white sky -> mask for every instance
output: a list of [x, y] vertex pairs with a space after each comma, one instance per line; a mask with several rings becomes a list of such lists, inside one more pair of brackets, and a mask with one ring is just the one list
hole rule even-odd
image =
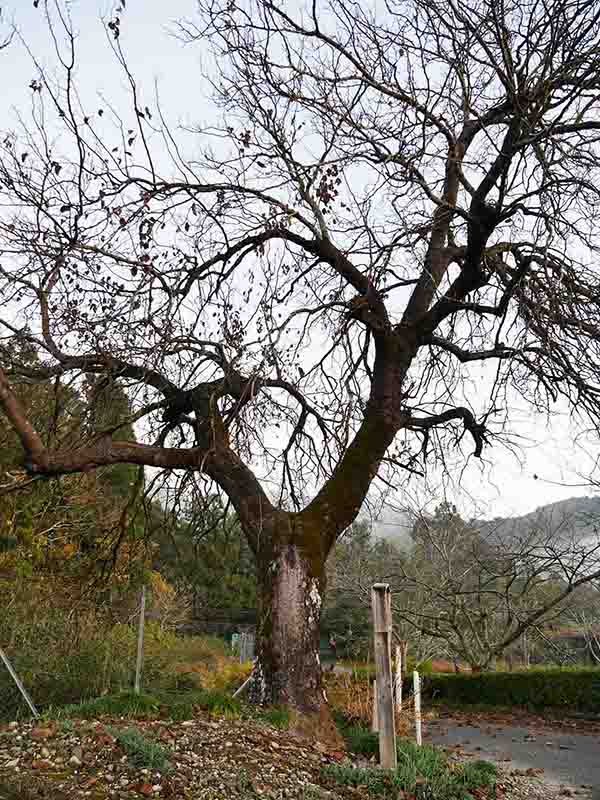
[[[453, 483], [460, 483], [464, 491], [459, 493], [454, 485], [447, 494], [466, 515], [477, 513], [487, 516], [523, 514], [541, 505], [576, 495], [593, 494], [583, 483], [582, 476], [589, 472], [597, 451], [597, 441], [581, 436], [582, 449], [574, 444], [580, 431], [569, 423], [568, 415], [559, 416], [549, 427], [544, 420], [534, 419], [523, 407], [515, 416], [514, 433], [521, 437], [519, 460], [500, 446], [485, 450], [483, 464], [473, 459], [461, 470], [460, 462], [452, 475]], [[201, 44], [185, 45], [173, 35], [177, 19], [195, 17], [196, 0], [127, 0], [127, 9], [122, 19], [123, 42], [130, 66], [142, 91], [142, 104], [153, 105], [154, 87], [156, 81], [164, 112], [172, 125], [206, 122], [210, 117], [210, 107], [203, 97], [200, 73], [201, 63], [207, 56]], [[115, 4], [101, 0], [72, 0], [66, 3], [71, 11], [75, 29], [79, 31], [79, 79], [84, 101], [91, 109], [102, 95], [127, 109], [125, 77], [113, 58], [100, 20], [100, 16], [110, 17]], [[0, 53], [3, 82], [0, 104], [2, 129], [14, 128], [18, 123], [17, 109], [26, 118], [30, 103], [29, 84], [36, 71], [22, 43], [17, 41]], [[55, 58], [49, 44], [42, 8], [34, 9], [32, 0], [13, 0], [4, 6], [3, 21], [16, 23], [21, 35], [44, 66], [55, 64]], [[429, 489], [415, 484], [410, 491], [410, 504], [424, 500], [430, 503], [443, 498], [443, 487], [433, 475]]]

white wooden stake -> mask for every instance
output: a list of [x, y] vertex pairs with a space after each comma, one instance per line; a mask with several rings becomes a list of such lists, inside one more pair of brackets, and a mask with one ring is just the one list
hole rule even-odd
[[380, 767], [395, 770], [397, 766], [395, 722], [391, 657], [392, 617], [390, 588], [388, 584], [374, 584], [372, 588], [372, 602], [374, 633], [374, 649], [376, 672], [377, 721], [379, 732]]
[[415, 726], [416, 732], [416, 742], [418, 746], [422, 745], [421, 707], [421, 692], [420, 677], [418, 671], [413, 671], [414, 693]]
[[39, 714], [34, 704], [25, 688], [14, 669], [6, 654], [0, 646], [0, 658], [3, 662], [12, 678], [35, 718], [39, 717]]
[[401, 648], [398, 644], [395, 649], [395, 693], [396, 711], [398, 712], [402, 711], [402, 655]]
[[137, 651], [136, 668], [134, 690], [136, 694], [140, 694], [140, 688], [143, 654], [144, 637], [145, 615], [146, 589], [144, 585], [141, 591], [141, 597], [139, 621], [138, 634]]

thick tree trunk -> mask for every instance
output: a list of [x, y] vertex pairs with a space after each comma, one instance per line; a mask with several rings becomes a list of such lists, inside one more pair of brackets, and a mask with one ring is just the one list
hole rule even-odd
[[265, 537], [265, 547], [257, 553], [259, 586], [259, 612], [255, 667], [248, 693], [249, 700], [254, 703], [284, 705], [292, 711], [292, 727], [297, 733], [323, 742], [335, 748], [343, 748], [343, 742], [332, 719], [323, 685], [319, 653], [321, 612], [325, 585], [325, 553], [322, 549], [320, 537], [296, 537], [289, 535]]
[[306, 555], [296, 544], [288, 543], [271, 551], [269, 559], [259, 558], [259, 613], [255, 675], [250, 692], [251, 700], [263, 704], [281, 704], [291, 707], [304, 714], [319, 713], [324, 702], [319, 656], [320, 622], [323, 592], [324, 559], [308, 559]]

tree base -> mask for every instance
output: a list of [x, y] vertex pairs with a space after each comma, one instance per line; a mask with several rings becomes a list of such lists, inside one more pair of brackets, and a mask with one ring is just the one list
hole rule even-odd
[[[312, 743], [319, 742], [328, 750], [345, 751], [345, 743], [334, 722], [330, 707], [324, 698], [318, 711], [308, 711], [290, 707], [290, 733], [297, 736], [308, 740]], [[264, 687], [260, 683], [260, 677], [254, 672], [236, 692], [236, 696], [245, 693], [249, 703], [255, 705], [268, 705], [264, 698]]]
[[292, 708], [290, 720], [290, 732], [295, 735], [308, 740], [312, 743], [319, 742], [326, 750], [345, 751], [345, 743], [334, 722], [330, 707], [324, 702], [318, 712], [303, 713]]

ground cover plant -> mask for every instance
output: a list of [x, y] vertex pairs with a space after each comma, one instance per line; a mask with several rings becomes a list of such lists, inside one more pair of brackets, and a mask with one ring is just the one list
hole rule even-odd
[[112, 736], [126, 754], [130, 762], [135, 766], [159, 770], [166, 773], [170, 768], [167, 751], [161, 745], [150, 739], [135, 727], [117, 728], [109, 726], [105, 730]]
[[[487, 761], [475, 761], [464, 765], [451, 762], [441, 749], [426, 745], [418, 746], [407, 739], [399, 739], [397, 743], [398, 767], [394, 772], [376, 767], [357, 767], [340, 764], [326, 765], [323, 773], [334, 782], [362, 788], [370, 794], [397, 799], [400, 790], [411, 793], [418, 798], [429, 798], [433, 800], [466, 800], [475, 796], [470, 792], [494, 787], [497, 774], [496, 767]], [[350, 740], [355, 746], [363, 744], [366, 756], [371, 754], [375, 736], [366, 731], [361, 741], [355, 726], [349, 733]]]

